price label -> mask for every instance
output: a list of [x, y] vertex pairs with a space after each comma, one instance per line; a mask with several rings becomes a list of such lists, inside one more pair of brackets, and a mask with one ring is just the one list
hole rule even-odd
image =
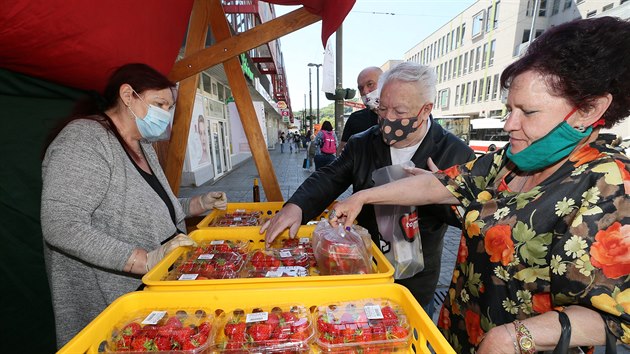
[[281, 277], [283, 273], [282, 271], [278, 269], [279, 270], [267, 271], [267, 273], [265, 275], [266, 278], [277, 278]]
[[304, 244], [309, 244], [310, 242], [310, 238], [306, 237], [302, 237], [301, 239], [300, 237], [299, 243]]
[[236, 221], [242, 221], [242, 218], [240, 217], [234, 217], [233, 220]]
[[236, 208], [235, 213], [244, 213], [247, 211], [244, 209], [237, 209]]
[[292, 255], [290, 251], [288, 250], [281, 250], [279, 253], [280, 257], [283, 258], [288, 258], [292, 257]]
[[247, 314], [246, 319], [246, 323], [259, 322], [268, 320], [268, 312], [257, 312], [259, 313], [255, 313]]
[[167, 313], [167, 311], [153, 311], [140, 323], [144, 325], [150, 324], [148, 325], [154, 325], [158, 323]]
[[198, 256], [198, 259], [201, 260], [209, 260], [213, 259], [214, 255], [215, 254], [202, 254]]
[[364, 307], [364, 311], [368, 319], [383, 319], [384, 317], [381, 311], [381, 307], [378, 305], [367, 305], [365, 306]]
[[212, 245], [217, 245], [224, 244], [225, 242], [225, 240], [214, 240], [209, 243]]
[[180, 280], [196, 280], [198, 276], [198, 274], [183, 274], [177, 279]]

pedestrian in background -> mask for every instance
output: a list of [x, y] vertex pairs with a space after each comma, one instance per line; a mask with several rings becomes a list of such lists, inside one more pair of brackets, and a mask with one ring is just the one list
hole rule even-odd
[[318, 170], [334, 161], [337, 148], [337, 143], [335, 135], [333, 131], [332, 124], [328, 121], [324, 121], [320, 130], [315, 138], [315, 145], [317, 146], [317, 150], [314, 158], [316, 170]]
[[314, 158], [316, 154], [317, 148], [317, 147], [314, 141], [315, 140], [315, 136], [311, 134], [309, 134], [309, 140], [307, 151], [307, 156], [309, 163], [308, 162], [309, 167], [309, 171], [313, 172], [315, 169], [314, 162]]
[[284, 146], [286, 138], [284, 132], [281, 132], [280, 137], [280, 143], [281, 153], [285, 152], [284, 151]]

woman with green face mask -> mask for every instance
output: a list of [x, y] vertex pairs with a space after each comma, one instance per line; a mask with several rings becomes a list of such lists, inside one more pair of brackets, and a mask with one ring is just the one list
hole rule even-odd
[[501, 77], [502, 86], [509, 91], [506, 104], [508, 114], [504, 128], [511, 137], [506, 147], [462, 165], [439, 171], [414, 170], [415, 176], [383, 186], [361, 191], [334, 206], [335, 222], [350, 225], [364, 204], [395, 204], [399, 205], [446, 204], [460, 205], [463, 233], [450, 289], [441, 311], [438, 326], [457, 352], [500, 353], [531, 353], [548, 350], [565, 353], [567, 347], [602, 345], [615, 339], [630, 343], [630, 266], [630, 159], [610, 146], [615, 135], [601, 134], [600, 128], [610, 128], [630, 114], [630, 66], [615, 64], [626, 62], [630, 56], [630, 23], [611, 17], [572, 21], [549, 29], [531, 44], [524, 55], [505, 69]]

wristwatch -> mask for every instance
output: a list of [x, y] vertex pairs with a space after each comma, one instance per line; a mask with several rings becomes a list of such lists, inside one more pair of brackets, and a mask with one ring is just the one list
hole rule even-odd
[[536, 352], [535, 345], [533, 338], [530, 332], [524, 324], [518, 320], [514, 320], [514, 324], [516, 335], [516, 340], [518, 345], [520, 349], [520, 354], [533, 354]]

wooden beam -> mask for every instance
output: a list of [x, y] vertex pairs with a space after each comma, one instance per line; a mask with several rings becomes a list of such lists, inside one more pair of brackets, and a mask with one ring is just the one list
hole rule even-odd
[[[237, 57], [240, 53], [236, 53], [232, 58], [225, 60], [223, 64], [225, 71], [239, 114], [242, 125], [246, 136], [268, 201], [283, 201], [283, 199], [280, 188], [258, 120], [249, 90], [241, 66], [240, 62]], [[222, 41], [228, 40], [232, 37], [230, 27], [226, 17], [220, 0], [210, 0], [210, 25], [213, 34], [216, 39]]]
[[217, 38], [218, 42], [211, 46], [184, 58], [176, 62], [168, 77], [174, 81], [180, 81], [186, 78], [194, 75], [215, 65], [237, 56], [246, 51], [257, 47], [287, 34], [295, 31], [321, 20], [320, 16], [310, 13], [304, 8], [298, 9], [248, 30], [235, 36], [226, 38], [222, 40]]
[[[165, 173], [174, 194], [178, 194], [181, 178], [183, 165], [188, 141], [188, 137], [193, 109], [199, 77], [198, 72], [180, 81], [174, 120], [170, 140], [168, 144], [165, 168]], [[210, 4], [209, 0], [195, 0], [192, 11], [185, 50], [185, 56], [188, 56], [205, 48], [210, 10]]]

